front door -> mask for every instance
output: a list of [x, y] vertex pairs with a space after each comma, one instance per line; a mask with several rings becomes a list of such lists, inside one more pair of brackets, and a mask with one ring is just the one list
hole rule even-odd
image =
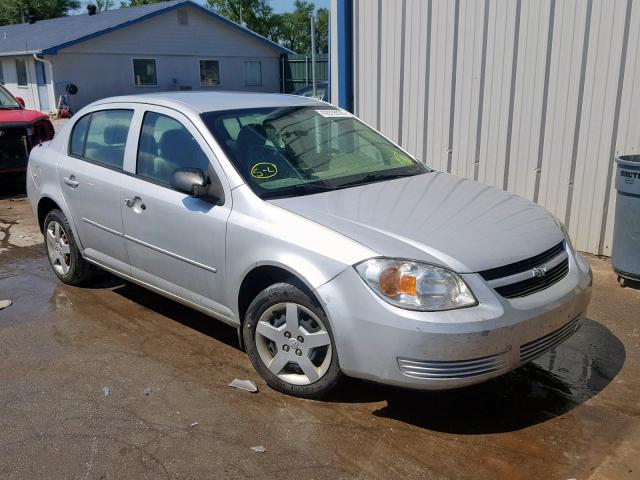
[[214, 169], [221, 181], [226, 182], [211, 150], [188, 119], [176, 111], [160, 107], [150, 107], [144, 114], [138, 141], [135, 165], [130, 166], [131, 171], [123, 189], [122, 205], [125, 240], [134, 278], [226, 317], [232, 317], [231, 309], [224, 305], [223, 293], [224, 289], [226, 223], [231, 210], [231, 198], [227, 192], [225, 205], [215, 205], [186, 195], [173, 189], [170, 184], [173, 172], [178, 168], [197, 168], [207, 171]]
[[38, 61], [35, 62], [36, 70], [36, 76], [39, 99], [40, 107], [40, 111], [50, 111], [50, 105], [48, 87], [46, 77], [45, 63]]
[[84, 256], [105, 266], [112, 268], [129, 275], [128, 257], [124, 240], [121, 206], [122, 183], [127, 176], [123, 170], [126, 146], [134, 110], [122, 108], [95, 111], [81, 117], [73, 126], [66, 156], [58, 165], [58, 172], [61, 190], [70, 209]]

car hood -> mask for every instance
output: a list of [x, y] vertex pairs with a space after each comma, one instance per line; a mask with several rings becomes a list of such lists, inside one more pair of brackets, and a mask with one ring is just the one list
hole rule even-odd
[[0, 128], [3, 124], [10, 123], [14, 124], [23, 123], [30, 123], [36, 120], [41, 118], [46, 117], [43, 113], [36, 111], [32, 110], [20, 109], [14, 110], [0, 110]]
[[311, 195], [269, 200], [273, 204], [323, 225], [357, 241], [384, 256], [415, 259], [445, 265], [461, 273], [476, 272], [515, 262], [539, 254], [562, 241], [563, 235], [551, 214], [544, 209], [521, 197], [472, 181], [441, 172], [433, 172], [425, 174]]

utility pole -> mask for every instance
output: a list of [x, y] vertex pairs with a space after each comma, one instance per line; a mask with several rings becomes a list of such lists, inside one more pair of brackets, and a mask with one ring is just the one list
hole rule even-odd
[[312, 74], [312, 94], [314, 98], [317, 96], [316, 75], [316, 46], [315, 37], [316, 29], [315, 16], [313, 13], [310, 17], [311, 27], [311, 52]]

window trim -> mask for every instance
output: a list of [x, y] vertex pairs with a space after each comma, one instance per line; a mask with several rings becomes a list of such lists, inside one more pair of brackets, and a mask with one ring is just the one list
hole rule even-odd
[[[25, 89], [29, 88], [29, 77], [27, 60], [23, 58], [19, 57], [15, 58], [16, 78], [16, 82], [17, 88]], [[19, 82], [19, 78], [20, 76], [18, 70], [18, 62], [22, 62], [24, 66], [24, 70], [26, 82], [25, 84], [20, 84]]]
[[[184, 8], [179, 8], [176, 10], [177, 14], [178, 24], [180, 26], [189, 26], [189, 20], [188, 9], [183, 7]], [[184, 18], [185, 22], [181, 23], [183, 18]]]
[[[244, 85], [253, 87], [258, 86], [264, 86], [263, 63], [263, 59], [256, 59], [246, 58], [243, 62], [243, 67]], [[250, 62], [255, 62], [260, 64], [260, 83], [249, 83], [247, 77], [247, 64]]]
[[[139, 88], [159, 87], [158, 78], [158, 63], [157, 58], [153, 57], [132, 57], [132, 69], [133, 81], [134, 87]], [[155, 72], [155, 84], [136, 84], [135, 65], [135, 60], [153, 60], [154, 64]]]
[[[199, 84], [201, 88], [219, 88], [222, 84], [222, 80], [220, 70], [220, 60], [217, 58], [198, 58], [198, 76]], [[204, 61], [214, 61], [218, 63], [218, 85], [202, 84], [202, 67], [200, 63]]]
[[[128, 172], [124, 169], [126, 158], [126, 149], [131, 131], [131, 129], [134, 125], [134, 120], [136, 111], [132, 108], [105, 108], [91, 111], [76, 120], [67, 139], [67, 156], [101, 167], [109, 169], [118, 172], [128, 174]], [[110, 111], [122, 111], [131, 112], [132, 114], [124, 150], [123, 157], [122, 167], [117, 167], [113, 165], [94, 160], [86, 157], [85, 153], [88, 134], [93, 120], [93, 115], [96, 113], [107, 112]], [[86, 132], [85, 132], [83, 141], [82, 156], [78, 155], [71, 152], [71, 146], [73, 139], [73, 134], [78, 123], [86, 117], [90, 117]]]
[[169, 183], [165, 183], [159, 180], [138, 173], [138, 159], [140, 151], [140, 147], [144, 124], [145, 119], [148, 114], [153, 114], [171, 119], [180, 124], [194, 139], [194, 140], [208, 161], [208, 168], [206, 173], [209, 174], [211, 169], [219, 177], [213, 166], [211, 158], [203, 148], [184, 122], [171, 115], [153, 110], [145, 109], [142, 113], [142, 117], [138, 129], [136, 143], [134, 170], [133, 172], [125, 172], [135, 178], [182, 194], [185, 194], [176, 189]]

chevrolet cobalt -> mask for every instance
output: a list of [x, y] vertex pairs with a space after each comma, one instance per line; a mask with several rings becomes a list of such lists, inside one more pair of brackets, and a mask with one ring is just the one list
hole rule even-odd
[[298, 96], [214, 92], [176, 92], [109, 98], [94, 103], [79, 111], [53, 140], [35, 148], [30, 155], [27, 183], [29, 199], [40, 226], [53, 272], [66, 284], [82, 284], [98, 267], [210, 315], [238, 329], [241, 344], [258, 372], [275, 390], [303, 397], [319, 397], [331, 391], [345, 375], [415, 389], [450, 389], [482, 382], [523, 365], [563, 342], [578, 329], [590, 299], [591, 273], [588, 263], [575, 251], [562, 224], [541, 207], [505, 191], [431, 169], [349, 113], [317, 100]]

